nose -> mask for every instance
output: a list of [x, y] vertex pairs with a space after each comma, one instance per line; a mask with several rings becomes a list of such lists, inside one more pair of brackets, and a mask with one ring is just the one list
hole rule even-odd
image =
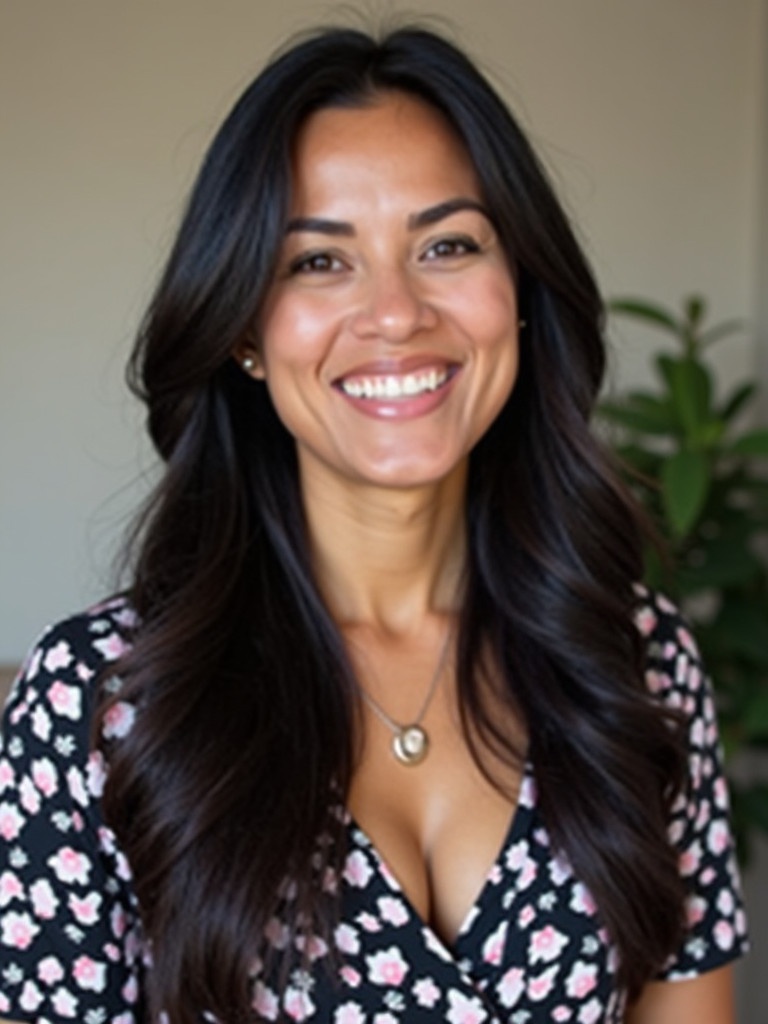
[[407, 341], [416, 333], [434, 326], [438, 320], [435, 308], [426, 298], [419, 286], [405, 268], [379, 269], [368, 276], [358, 309], [354, 315], [351, 326], [354, 332], [361, 338], [379, 338], [395, 344]]

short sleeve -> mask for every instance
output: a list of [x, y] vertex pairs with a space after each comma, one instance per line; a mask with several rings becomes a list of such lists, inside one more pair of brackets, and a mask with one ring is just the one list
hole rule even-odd
[[650, 690], [668, 706], [680, 709], [685, 716], [688, 751], [688, 777], [672, 808], [669, 830], [671, 840], [678, 847], [680, 871], [687, 888], [686, 908], [687, 928], [682, 946], [658, 976], [663, 980], [677, 980], [698, 975], [723, 965], [744, 954], [748, 949], [746, 921], [729, 819], [729, 798], [723, 770], [713, 692], [691, 632], [673, 605], [660, 595], [649, 595], [637, 621], [648, 640], [647, 682]]
[[0, 766], [0, 1017], [51, 1024], [127, 1024], [140, 1019], [141, 932], [127, 863], [100, 815], [100, 799], [105, 775], [101, 755], [89, 748], [94, 683], [97, 673], [123, 649], [118, 620], [127, 610], [118, 602], [50, 629], [32, 652], [13, 687], [4, 713]]

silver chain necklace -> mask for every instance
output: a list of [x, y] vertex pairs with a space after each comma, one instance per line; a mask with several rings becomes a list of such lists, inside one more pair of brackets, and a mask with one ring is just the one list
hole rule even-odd
[[430, 682], [427, 693], [420, 710], [413, 721], [403, 724], [397, 722], [387, 714], [381, 706], [360, 686], [360, 694], [377, 716], [394, 734], [391, 743], [391, 748], [396, 759], [404, 765], [411, 766], [418, 764], [424, 760], [429, 750], [429, 735], [421, 723], [430, 705], [446, 663], [452, 631], [448, 629], [437, 666]]

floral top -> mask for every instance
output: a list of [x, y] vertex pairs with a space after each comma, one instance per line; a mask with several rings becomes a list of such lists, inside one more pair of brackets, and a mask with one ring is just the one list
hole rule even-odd
[[[129, 865], [99, 813], [105, 770], [101, 755], [88, 749], [93, 677], [124, 650], [133, 613], [118, 599], [49, 630], [32, 653], [11, 694], [5, 713], [0, 773], [0, 1016], [23, 1021], [89, 1024], [125, 1024], [142, 1019], [142, 976], [151, 967], [142, 935]], [[334, 977], [321, 963], [329, 951], [320, 939], [308, 950], [310, 968], [297, 968], [280, 994], [267, 977], [254, 977], [253, 1002], [260, 1019], [372, 1024], [444, 1020], [452, 1024], [530, 1024], [547, 1021], [581, 1024], [619, 1024], [625, 1000], [616, 983], [617, 957], [590, 895], [563, 857], [554, 855], [538, 809], [534, 774], [530, 767], [525, 772], [518, 805], [502, 848], [453, 945], [445, 946], [417, 913], [369, 839], [348, 816], [348, 851], [340, 886], [341, 918], [333, 936], [339, 955]], [[661, 597], [646, 597], [636, 620], [648, 643], [647, 685], [660, 699], [685, 711], [689, 719], [690, 781], [674, 807], [669, 833], [680, 850], [680, 870], [689, 888], [687, 937], [660, 977], [678, 980], [718, 967], [746, 950], [745, 927], [727, 820], [727, 796], [719, 762], [713, 700], [692, 640], [673, 607]], [[119, 739], [133, 726], [133, 708], [118, 702], [105, 723], [106, 735]], [[274, 919], [268, 930], [268, 939], [280, 948], [287, 940], [283, 923]]]

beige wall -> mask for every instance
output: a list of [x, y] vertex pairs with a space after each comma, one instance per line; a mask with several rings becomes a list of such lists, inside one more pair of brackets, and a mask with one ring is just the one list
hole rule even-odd
[[[265, 56], [290, 31], [331, 16], [332, 6], [285, 0], [0, 0], [0, 416], [0, 661], [17, 659], [42, 624], [99, 596], [108, 586], [108, 557], [127, 513], [141, 493], [151, 460], [138, 435], [139, 414], [121, 386], [122, 367], [136, 321], [173, 229], [182, 193], [218, 120]], [[758, 301], [758, 268], [767, 266], [758, 249], [760, 198], [760, 125], [768, 106], [761, 84], [767, 49], [761, 22], [766, 0], [425, 0], [412, 6], [448, 17], [463, 42], [483, 58], [539, 144], [577, 220], [607, 292], [633, 291], [673, 301], [693, 288], [705, 290], [721, 315], [768, 316]], [[622, 331], [619, 376], [624, 382], [644, 375], [647, 343]], [[732, 343], [722, 361], [726, 378], [736, 379], [757, 364], [759, 350], [750, 337]]]

